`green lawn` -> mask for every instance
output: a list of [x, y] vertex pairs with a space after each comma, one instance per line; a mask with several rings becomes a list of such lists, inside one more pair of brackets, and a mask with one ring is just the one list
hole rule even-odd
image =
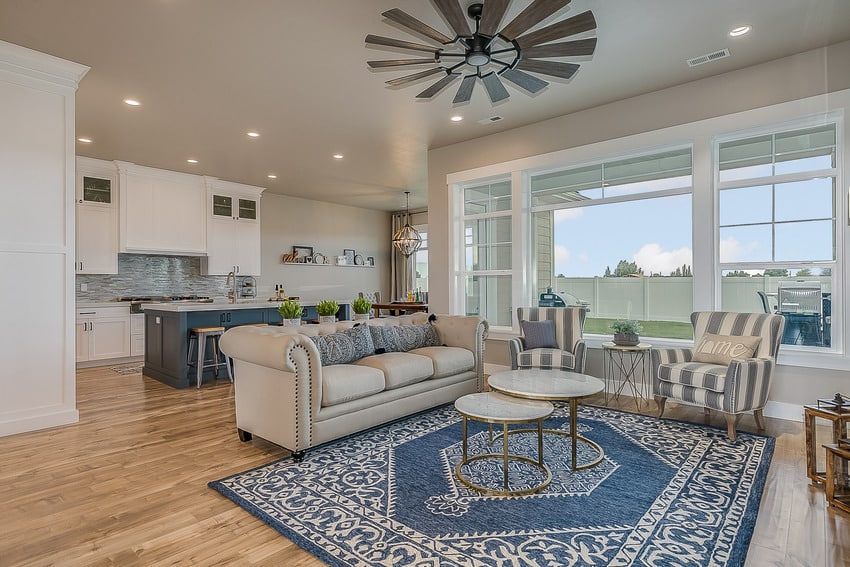
[[[693, 329], [691, 323], [686, 323], [663, 321], [640, 321], [643, 328], [640, 336], [645, 337], [671, 338], [680, 339], [689, 339], [693, 338]], [[616, 319], [588, 318], [585, 323], [584, 330], [584, 334], [614, 335], [608, 326]]]

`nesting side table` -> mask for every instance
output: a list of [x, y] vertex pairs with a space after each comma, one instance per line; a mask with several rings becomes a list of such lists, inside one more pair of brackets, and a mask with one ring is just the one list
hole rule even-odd
[[806, 449], [807, 475], [814, 483], [824, 484], [826, 480], [826, 473], [817, 471], [817, 456], [815, 452], [816, 448], [822, 445], [816, 441], [816, 418], [826, 419], [832, 423], [832, 444], [837, 444], [839, 439], [850, 437], [850, 412], [839, 412], [826, 408], [821, 408], [811, 405], [805, 405], [804, 410]]
[[850, 487], [847, 472], [850, 461], [850, 446], [833, 444], [824, 445], [826, 452], [826, 458], [825, 490], [827, 503], [850, 514]]

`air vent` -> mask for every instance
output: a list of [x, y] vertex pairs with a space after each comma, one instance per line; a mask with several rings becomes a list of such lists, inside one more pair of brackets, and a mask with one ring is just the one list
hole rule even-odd
[[693, 67], [711, 62], [720, 59], [728, 57], [731, 55], [727, 47], [724, 49], [700, 56], [695, 57], [687, 60], [688, 67]]
[[483, 124], [488, 124], [497, 122], [502, 120], [504, 118], [503, 117], [496, 115], [478, 121], [478, 123]]

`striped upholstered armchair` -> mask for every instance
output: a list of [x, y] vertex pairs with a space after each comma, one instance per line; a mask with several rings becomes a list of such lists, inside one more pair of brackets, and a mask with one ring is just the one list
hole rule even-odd
[[522, 336], [509, 340], [512, 369], [527, 369], [531, 368], [563, 370], [584, 373], [586, 345], [583, 339], [583, 328], [586, 316], [586, 309], [582, 307], [543, 307], [539, 308], [521, 307], [517, 309], [518, 321], [523, 332]]
[[712, 312], [695, 312], [690, 316], [694, 330], [694, 349], [653, 349], [652, 354], [653, 384], [655, 398], [659, 407], [659, 418], [663, 413], [667, 398], [725, 413], [729, 440], [735, 441], [735, 430], [742, 413], [752, 411], [759, 429], [764, 429], [762, 410], [767, 401], [773, 372], [784, 325], [784, 318], [780, 315], [756, 313]]

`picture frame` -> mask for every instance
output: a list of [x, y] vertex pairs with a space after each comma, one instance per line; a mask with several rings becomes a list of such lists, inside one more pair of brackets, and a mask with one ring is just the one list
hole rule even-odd
[[314, 253], [313, 251], [313, 247], [300, 245], [298, 246], [293, 246], [293, 254], [297, 254], [296, 262], [301, 263], [306, 263], [308, 258], [312, 259]]
[[355, 265], [355, 259], [356, 251], [353, 249], [344, 249], [343, 254], [346, 259], [346, 264], [351, 265]]
[[338, 256], [336, 256], [336, 265], [347, 265], [347, 260], [346, 256], [342, 255]]
[[369, 256], [369, 257], [366, 258], [366, 266], [374, 266], [374, 257]]

